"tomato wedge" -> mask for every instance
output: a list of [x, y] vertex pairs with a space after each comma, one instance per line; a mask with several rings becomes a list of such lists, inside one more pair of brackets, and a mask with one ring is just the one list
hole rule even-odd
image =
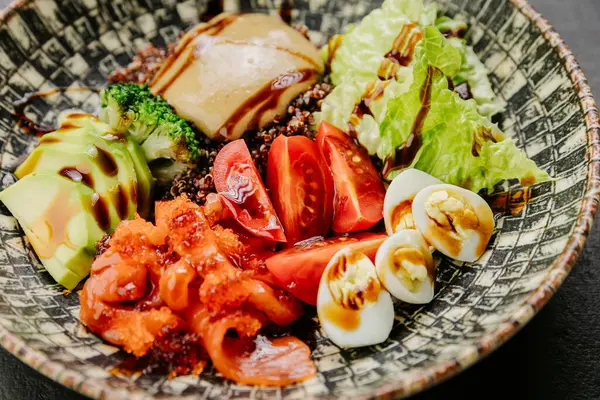
[[301, 241], [316, 236], [325, 236], [331, 223], [333, 212], [333, 183], [330, 171], [322, 159], [317, 144], [309, 138], [302, 136], [287, 137], [282, 135], [275, 139], [269, 152], [267, 170], [267, 185], [275, 209], [284, 227], [289, 246]]
[[283, 229], [252, 159], [247, 146], [242, 138], [231, 142], [222, 148], [215, 160], [213, 170], [213, 176], [216, 188], [220, 195], [223, 203], [231, 212], [238, 223], [252, 234], [273, 242], [287, 242]]
[[361, 233], [328, 239], [320, 237], [313, 238], [299, 243], [295, 246], [276, 254], [266, 260], [266, 266], [280, 283], [281, 287], [285, 288], [299, 299], [311, 305], [316, 305], [318, 289], [322, 273], [334, 254], [345, 247], [362, 252], [374, 261], [378, 249], [387, 236], [383, 234]]
[[383, 216], [383, 206], [385, 194], [385, 189], [377, 171], [373, 165], [367, 153], [354, 143], [352, 139], [342, 131], [326, 122], [322, 122], [319, 127], [317, 138], [317, 144], [332, 172], [335, 187], [334, 214], [332, 228], [335, 232], [344, 233], [365, 230], [375, 225]]

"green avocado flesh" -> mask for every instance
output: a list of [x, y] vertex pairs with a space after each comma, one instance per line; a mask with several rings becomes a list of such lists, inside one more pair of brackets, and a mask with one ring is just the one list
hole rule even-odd
[[[122, 143], [124, 142], [132, 160], [137, 177], [137, 207], [138, 213], [141, 217], [145, 218], [149, 216], [151, 209], [151, 201], [153, 193], [153, 188], [155, 180], [151, 172], [143, 150], [134, 140], [130, 140], [130, 136], [122, 136], [125, 134], [113, 132], [107, 136], [106, 132], [109, 126], [97, 120], [88, 121], [86, 126], [96, 129], [96, 134], [105, 139], [109, 138], [112, 139], [119, 138]], [[67, 118], [67, 121], [77, 121], [77, 114]]]
[[135, 167], [137, 175], [137, 198], [138, 202], [137, 207], [138, 213], [141, 217], [146, 218], [149, 216], [152, 205], [150, 200], [153, 198], [153, 188], [155, 180], [150, 170], [143, 151], [139, 145], [131, 140], [127, 140], [127, 146]]
[[109, 176], [115, 172], [122, 187], [123, 196], [127, 198], [134, 207], [128, 207], [128, 219], [134, 218], [136, 211], [143, 217], [147, 217], [150, 210], [150, 202], [154, 181], [142, 151], [137, 144], [122, 135], [111, 131], [109, 127], [92, 116], [77, 114], [73, 114], [64, 120], [60, 129], [54, 132], [44, 135], [40, 140], [40, 146], [50, 144], [65, 143], [96, 146], [100, 151], [96, 152], [92, 151], [91, 155], [97, 156], [99, 165]]
[[[20, 178], [36, 170], [44, 170], [44, 167], [36, 167], [39, 161], [52, 158], [49, 156], [42, 156], [47, 148], [64, 154], [63, 159], [59, 155], [56, 160], [57, 164], [51, 164], [51, 170], [58, 172], [64, 168], [77, 168], [77, 164], [73, 164], [75, 153], [79, 152], [83, 158], [88, 158], [81, 172], [85, 172], [90, 164], [94, 164], [94, 168], [99, 171], [99, 176], [91, 176], [95, 184], [100, 184], [100, 179], [93, 179], [107, 177], [117, 181], [118, 185], [112, 190], [122, 192], [117, 194], [120, 198], [115, 205], [120, 211], [120, 219], [130, 219], [134, 217], [137, 210], [137, 176], [134, 163], [125, 143], [111, 135], [107, 140], [86, 127], [80, 128], [62, 128], [54, 132], [44, 135], [40, 140], [38, 147], [14, 173]], [[98, 188], [99, 195], [105, 195], [100, 190]], [[46, 166], [50, 165], [49, 161], [45, 162]]]
[[86, 114], [70, 114], [63, 122], [57, 131], [44, 135], [36, 148], [14, 173], [21, 180], [0, 193], [0, 199], [17, 219], [44, 266], [57, 282], [69, 289], [73, 288], [88, 275], [95, 253], [96, 242], [106, 233], [111, 233], [122, 220], [133, 219], [138, 212], [144, 218], [149, 214], [154, 181], [140, 147], [125, 136], [116, 134], [94, 116]]
[[95, 255], [95, 244], [105, 233], [97, 222], [98, 204], [94, 190], [82, 183], [71, 180], [52, 172], [33, 172], [0, 193], [0, 199], [18, 221], [44, 266], [56, 281], [68, 289], [72, 289], [88, 274]]
[[91, 156], [99, 151], [92, 145], [79, 145], [64, 143], [47, 143], [37, 147], [15, 173], [20, 179], [36, 171], [53, 172], [64, 177], [86, 185], [99, 195], [98, 201], [104, 202], [106, 213], [99, 216], [99, 225], [106, 231], [112, 231], [121, 220], [130, 218], [131, 214], [129, 210], [134, 211], [136, 207], [130, 196], [124, 195], [124, 187], [131, 186], [131, 182], [120, 182], [117, 175], [113, 176], [107, 174], [97, 161], [97, 157]]

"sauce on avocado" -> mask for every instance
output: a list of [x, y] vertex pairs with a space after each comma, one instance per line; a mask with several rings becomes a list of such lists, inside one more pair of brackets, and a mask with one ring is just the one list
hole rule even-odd
[[94, 187], [94, 181], [92, 175], [89, 173], [82, 172], [78, 167], [63, 167], [59, 172], [60, 175], [65, 177], [71, 180], [76, 182], [80, 182], [93, 189]]
[[113, 155], [109, 152], [102, 149], [96, 146], [93, 146], [90, 156], [95, 158], [100, 168], [106, 176], [113, 176], [117, 175], [118, 171], [118, 166], [115, 160]]
[[108, 231], [110, 224], [110, 218], [108, 206], [106, 200], [95, 192], [92, 198], [92, 202], [91, 206], [94, 217], [100, 228], [104, 231]]
[[127, 219], [129, 213], [128, 210], [128, 205], [129, 201], [127, 193], [127, 189], [120, 182], [116, 189], [116, 195], [115, 199], [117, 211], [120, 218], [123, 220]]
[[35, 235], [28, 235], [33, 247], [40, 259], [51, 259], [60, 245], [64, 244], [72, 248], [77, 248], [70, 241], [68, 235], [68, 229], [69, 221], [79, 212], [78, 208], [73, 206], [70, 198], [71, 192], [63, 187], [60, 187], [57, 193], [51, 200], [47, 208], [32, 225], [31, 232], [48, 232], [48, 239], [45, 243], [42, 238], [39, 238]]

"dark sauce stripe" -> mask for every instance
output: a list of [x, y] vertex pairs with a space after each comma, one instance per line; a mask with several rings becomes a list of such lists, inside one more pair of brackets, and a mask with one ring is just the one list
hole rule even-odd
[[17, 120], [17, 125], [26, 133], [40, 137], [57, 129], [56, 128], [41, 124], [30, 119], [26, 114], [26, 108], [32, 103], [39, 99], [57, 94], [86, 91], [99, 92], [101, 89], [82, 87], [69, 87], [65, 88], [55, 88], [50, 90], [26, 93], [22, 98], [13, 103], [13, 115]]
[[112, 154], [96, 146], [93, 146], [96, 150], [95, 158], [100, 168], [106, 176], [113, 176], [117, 175], [118, 171], [118, 166]]
[[316, 72], [313, 70], [300, 70], [289, 72], [279, 76], [266, 84], [251, 96], [246, 99], [228, 118], [217, 131], [224, 139], [230, 136], [232, 131], [235, 129], [236, 124], [257, 107], [259, 107], [252, 120], [249, 124], [249, 128], [256, 127], [263, 113], [276, 107], [281, 96], [288, 88], [298, 83], [309, 81], [316, 78]]
[[348, 125], [350, 135], [356, 138], [357, 134], [356, 128], [365, 115], [373, 116], [372, 112], [370, 109], [370, 104], [380, 98], [384, 94], [385, 88], [389, 85], [390, 81], [376, 81], [378, 80], [368, 83], [366, 90], [359, 103], [355, 106], [351, 115]]
[[91, 188], [94, 188], [94, 184], [93, 177], [88, 173], [84, 173], [79, 170], [75, 167], [63, 167], [59, 172], [59, 174], [71, 180], [76, 182], [80, 182]]
[[416, 45], [422, 38], [422, 31], [417, 28], [416, 22], [412, 22], [404, 25], [394, 42], [392, 48], [384, 57], [402, 66], [407, 66], [412, 61], [413, 55]]
[[99, 226], [103, 231], [108, 231], [110, 227], [110, 218], [107, 203], [105, 199], [100, 196], [96, 193], [93, 195], [96, 196], [97, 200], [92, 202], [92, 209], [95, 219]]
[[[197, 25], [182, 38], [174, 53], [170, 55], [153, 79], [151, 85], [155, 89], [157, 94], [164, 93], [167, 89], [168, 85], [156, 85], [163, 75], [168, 72], [173, 64], [179, 57], [192, 43], [200, 34], [207, 34], [213, 36], [218, 34], [237, 19], [239, 15], [229, 15], [203, 25]], [[179, 76], [183, 71], [176, 71], [173, 76]], [[171, 79], [166, 83], [171, 84], [174, 79]]]
[[430, 65], [428, 69], [426, 78], [420, 93], [421, 105], [417, 113], [409, 136], [405, 143], [398, 147], [393, 154], [385, 160], [382, 172], [383, 176], [387, 176], [390, 172], [408, 167], [413, 161], [422, 145], [422, 129], [426, 118], [429, 112], [431, 105], [431, 95], [433, 79], [434, 74], [441, 74], [440, 70]]
[[119, 217], [122, 220], [128, 219], [129, 213], [128, 209], [129, 207], [129, 199], [127, 193], [127, 189], [121, 183], [117, 186], [116, 190], [115, 203]]
[[491, 129], [484, 126], [480, 126], [474, 133], [473, 137], [472, 150], [472, 155], [475, 157], [479, 157], [481, 150], [482, 145], [487, 141], [492, 141], [490, 142], [496, 143], [497, 141], [493, 134]]
[[176, 72], [176, 73], [172, 74], [170, 78], [162, 85], [158, 85], [159, 89], [154, 93], [157, 95], [163, 95], [180, 76], [189, 68], [196, 59], [193, 49], [187, 55], [185, 60]]

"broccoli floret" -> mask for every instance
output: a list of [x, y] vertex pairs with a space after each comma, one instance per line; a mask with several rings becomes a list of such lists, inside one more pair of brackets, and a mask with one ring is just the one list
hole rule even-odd
[[199, 162], [203, 157], [207, 157], [208, 152], [202, 149], [194, 131], [188, 122], [178, 116], [170, 105], [162, 98], [151, 93], [149, 86], [128, 83], [109, 86], [101, 92], [101, 102], [102, 106], [100, 118], [118, 132], [129, 134], [131, 138], [141, 146], [151, 169], [159, 184], [168, 184], [181, 171]]

